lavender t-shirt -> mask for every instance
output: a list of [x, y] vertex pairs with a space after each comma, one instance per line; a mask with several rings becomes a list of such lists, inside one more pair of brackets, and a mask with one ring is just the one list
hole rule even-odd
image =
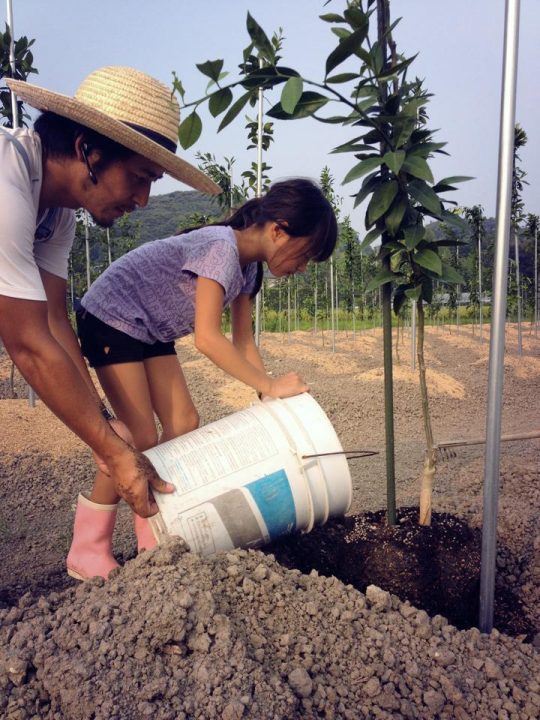
[[242, 293], [252, 294], [256, 280], [256, 263], [251, 263], [241, 269], [235, 234], [231, 227], [211, 226], [192, 231], [188, 233], [146, 243], [116, 260], [92, 285], [82, 300], [83, 307], [102, 321], [134, 338], [147, 343], [168, 342], [193, 332], [194, 326], [196, 281], [199, 276], [215, 280], [224, 288], [224, 307]]

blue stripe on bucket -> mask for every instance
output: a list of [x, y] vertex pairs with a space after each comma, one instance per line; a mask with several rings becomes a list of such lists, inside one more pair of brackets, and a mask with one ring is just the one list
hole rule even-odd
[[296, 512], [292, 493], [286, 471], [281, 469], [273, 473], [245, 485], [253, 497], [262, 515], [272, 540], [282, 535], [289, 533], [296, 528]]

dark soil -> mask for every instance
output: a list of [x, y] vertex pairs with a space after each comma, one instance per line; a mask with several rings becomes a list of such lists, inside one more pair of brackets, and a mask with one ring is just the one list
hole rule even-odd
[[[375, 585], [428, 612], [431, 616], [442, 615], [461, 630], [478, 625], [481, 543], [481, 529], [469, 527], [462, 519], [447, 513], [433, 513], [431, 526], [419, 526], [418, 521], [418, 509], [409, 507], [398, 510], [396, 526], [387, 525], [385, 510], [354, 515], [330, 522], [306, 534], [286, 537], [264, 548], [284, 566], [297, 569], [307, 574], [313, 570], [325, 576], [334, 576], [364, 593], [368, 585]], [[510, 635], [524, 635], [530, 640], [535, 634], [534, 625], [527, 619], [523, 606], [507, 583], [499, 583], [496, 590], [494, 623], [498, 630]]]

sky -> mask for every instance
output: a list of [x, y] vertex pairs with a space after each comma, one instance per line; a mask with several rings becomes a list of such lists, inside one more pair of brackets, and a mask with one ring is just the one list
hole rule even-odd
[[[208, 80], [195, 68], [196, 63], [222, 58], [232, 77], [236, 77], [236, 69], [249, 38], [245, 27], [248, 10], [269, 35], [281, 26], [283, 33], [282, 63], [299, 71], [304, 77], [318, 81], [323, 79], [325, 60], [337, 40], [319, 14], [343, 11], [345, 0], [264, 0], [156, 0], [150, 2], [139, 0], [12, 0], [15, 37], [35, 38], [34, 63], [39, 71], [30, 81], [49, 89], [72, 95], [83, 78], [94, 69], [107, 65], [128, 65], [144, 71], [171, 86], [173, 70], [182, 79], [188, 101], [202, 97]], [[403, 18], [393, 33], [399, 51], [407, 56], [418, 54], [411, 71], [424, 80], [426, 89], [434, 95], [428, 106], [429, 128], [438, 129], [434, 139], [447, 144], [450, 156], [438, 155], [430, 163], [436, 179], [459, 174], [475, 177], [446, 196], [462, 206], [481, 204], [487, 216], [495, 216], [496, 206], [505, 0], [391, 0], [391, 19]], [[335, 179], [335, 192], [343, 199], [342, 208], [358, 231], [364, 232], [364, 210], [354, 208], [350, 197], [359, 186], [354, 183], [342, 185], [341, 180], [356, 161], [350, 154], [331, 155], [331, 149], [352, 137], [350, 128], [321, 124], [310, 118], [297, 121], [274, 121], [274, 141], [264, 159], [272, 168], [269, 174], [273, 181], [296, 175], [317, 178], [326, 165]], [[521, 8], [516, 119], [527, 132], [528, 142], [519, 155], [529, 183], [523, 191], [526, 212], [540, 213], [540, 101], [538, 29], [540, 25], [540, 0], [521, 0]], [[232, 125], [217, 133], [218, 121], [202, 110], [203, 132], [195, 146], [179, 154], [196, 165], [195, 151], [212, 152], [220, 162], [225, 157], [235, 157], [234, 172], [239, 174], [256, 160], [256, 150], [248, 150], [243, 112]], [[165, 178], [154, 185], [153, 194], [189, 189], [171, 178]], [[264, 99], [266, 110], [280, 98], [278, 89]], [[6, 0], [0, 9], [0, 23], [6, 16]], [[248, 107], [246, 112], [254, 120], [257, 109]]]

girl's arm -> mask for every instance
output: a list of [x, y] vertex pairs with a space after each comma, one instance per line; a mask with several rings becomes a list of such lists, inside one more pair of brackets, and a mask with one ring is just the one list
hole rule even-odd
[[265, 367], [254, 339], [252, 328], [252, 311], [253, 301], [247, 294], [240, 294], [231, 304], [232, 336], [233, 344], [252, 365], [266, 373]]
[[[308, 387], [295, 372], [276, 378], [270, 378], [266, 373], [255, 346], [256, 360], [252, 349], [247, 349], [246, 339], [247, 329], [245, 307], [239, 306], [241, 319], [237, 317], [235, 334], [242, 351], [225, 337], [221, 331], [224, 290], [218, 282], [200, 276], [197, 280], [195, 303], [195, 325], [194, 336], [196, 348], [225, 372], [261, 393], [273, 397], [287, 397], [308, 391]], [[238, 305], [234, 312], [238, 313]], [[242, 354], [246, 349], [247, 355]]]

